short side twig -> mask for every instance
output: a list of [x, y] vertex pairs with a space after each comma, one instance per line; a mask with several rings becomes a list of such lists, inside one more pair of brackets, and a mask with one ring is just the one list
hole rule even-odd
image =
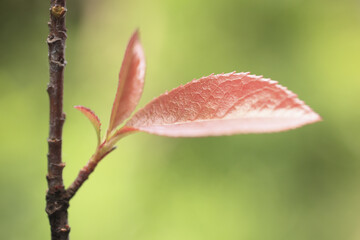
[[114, 150], [117, 148], [113, 146], [106, 147], [109, 145], [104, 144], [100, 146], [99, 146], [96, 152], [90, 159], [86, 165], [79, 171], [78, 175], [74, 181], [68, 188], [66, 191], [67, 197], [70, 200], [76, 193], [82, 185], [88, 178], [90, 174], [94, 171], [98, 163], [106, 156]]

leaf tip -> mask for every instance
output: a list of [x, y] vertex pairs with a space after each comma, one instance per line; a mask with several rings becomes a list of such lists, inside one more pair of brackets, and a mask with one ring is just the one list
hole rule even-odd
[[74, 108], [80, 111], [92, 121], [95, 120], [99, 126], [100, 128], [101, 124], [99, 117], [89, 108], [85, 107], [81, 105], [75, 105]]
[[80, 105], [77, 105], [73, 107], [78, 110], [84, 114], [90, 121], [94, 127], [97, 134], [98, 142], [99, 145], [100, 141], [101, 124], [100, 120], [96, 114], [90, 109]]
[[313, 111], [313, 116], [314, 114], [313, 119], [313, 121], [311, 123], [321, 122], [325, 120], [317, 113]]
[[140, 44], [140, 31], [138, 27], [132, 34], [128, 44], [128, 46], [132, 46], [130, 45], [134, 46], [138, 44]]

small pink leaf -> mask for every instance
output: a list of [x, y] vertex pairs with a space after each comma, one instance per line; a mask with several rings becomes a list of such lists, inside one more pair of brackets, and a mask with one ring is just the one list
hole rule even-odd
[[101, 137], [100, 133], [101, 131], [101, 123], [97, 115], [91, 110], [90, 109], [83, 106], [74, 106], [74, 108], [78, 109], [80, 111], [90, 120], [96, 131], [97, 135], [98, 144], [100, 143]]
[[156, 98], [139, 111], [127, 122], [126, 126], [137, 130], [159, 135], [174, 137], [192, 137], [226, 135], [237, 134], [274, 132], [288, 130], [319, 121], [321, 117], [310, 108], [293, 93], [274, 81], [246, 73], [234, 73], [212, 75], [190, 82]]
[[139, 40], [139, 34], [137, 30], [132, 36], [128, 44], [123, 61], [119, 75], [119, 79], [118, 86], [112, 110], [108, 132], [108, 135], [131, 114], [137, 105], [140, 99], [142, 92], [144, 83], [145, 69], [145, 59], [142, 46]]

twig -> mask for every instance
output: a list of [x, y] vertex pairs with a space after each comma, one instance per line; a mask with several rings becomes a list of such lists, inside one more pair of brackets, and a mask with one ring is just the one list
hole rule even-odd
[[66, 192], [63, 183], [62, 172], [65, 165], [62, 161], [61, 153], [62, 151], [62, 130], [65, 119], [65, 115], [63, 112], [63, 82], [64, 68], [66, 64], [64, 55], [66, 35], [65, 20], [66, 9], [65, 0], [51, 0], [49, 28], [50, 32], [47, 39], [49, 50], [50, 80], [47, 89], [49, 95], [50, 105], [50, 128], [48, 142], [49, 149], [48, 156], [48, 172], [47, 176], [48, 186], [48, 190], [46, 196], [46, 209], [51, 227], [51, 240], [68, 240], [69, 236], [70, 228], [68, 224], [68, 215], [67, 210], [69, 206], [69, 201], [66, 197]]
[[74, 181], [68, 188], [66, 191], [67, 193], [67, 198], [70, 200], [75, 194], [86, 180], [87, 180], [89, 176], [95, 169], [95, 168], [100, 161], [106, 156], [114, 150], [117, 148], [115, 146], [111, 146], [106, 144], [108, 142], [105, 142], [105, 147], [104, 145], [100, 145], [97, 150], [95, 154], [91, 157], [87, 164], [79, 171], [78, 175]]

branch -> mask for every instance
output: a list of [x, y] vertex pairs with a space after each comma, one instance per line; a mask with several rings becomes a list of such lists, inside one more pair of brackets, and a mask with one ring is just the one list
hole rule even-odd
[[62, 172], [65, 165], [62, 161], [61, 153], [62, 151], [62, 130], [65, 119], [65, 115], [63, 112], [63, 82], [64, 68], [66, 64], [64, 55], [65, 47], [65, 41], [67, 37], [65, 25], [65, 14], [67, 10], [65, 4], [65, 0], [51, 0], [49, 29], [50, 31], [47, 40], [49, 52], [50, 81], [47, 88], [50, 102], [50, 126], [48, 142], [49, 149], [48, 154], [48, 173], [47, 175], [48, 189], [46, 196], [46, 209], [51, 227], [51, 240], [68, 240], [69, 236], [70, 228], [68, 224], [68, 215], [67, 210], [69, 206], [69, 202], [66, 196], [63, 183]]
[[105, 139], [102, 144], [97, 147], [95, 152], [90, 159], [86, 165], [79, 171], [78, 175], [72, 184], [68, 188], [66, 191], [66, 195], [69, 200], [73, 197], [79, 189], [88, 178], [90, 174], [94, 171], [99, 162], [116, 148], [115, 144], [121, 139], [126, 136], [136, 132], [136, 130], [130, 127], [122, 127], [109, 137], [109, 139]]
[[83, 184], [88, 178], [90, 174], [94, 171], [98, 163], [106, 156], [114, 150], [117, 148], [111, 144], [111, 145], [107, 142], [105, 142], [99, 146], [94, 154], [90, 159], [86, 165], [79, 171], [78, 175], [74, 181], [68, 188], [66, 191], [67, 197], [70, 200], [76, 193]]

